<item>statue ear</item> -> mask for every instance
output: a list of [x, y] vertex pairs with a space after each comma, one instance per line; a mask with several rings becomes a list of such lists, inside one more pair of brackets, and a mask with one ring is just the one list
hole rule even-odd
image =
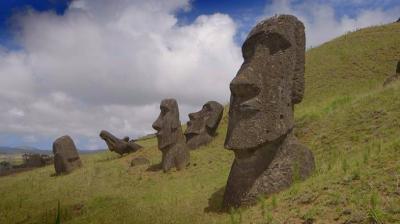
[[292, 103], [295, 104], [299, 103], [302, 101], [304, 94], [304, 90], [305, 82], [304, 78], [305, 68], [305, 37], [304, 26], [301, 22], [297, 22], [297, 23], [294, 30], [295, 36], [295, 51], [296, 57], [294, 69], [293, 83], [292, 92]]

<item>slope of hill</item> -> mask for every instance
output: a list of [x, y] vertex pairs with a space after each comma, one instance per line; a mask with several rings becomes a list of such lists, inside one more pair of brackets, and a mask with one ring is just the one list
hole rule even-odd
[[226, 111], [218, 131], [219, 135], [213, 142], [199, 150], [191, 152], [191, 164], [187, 170], [165, 174], [159, 171], [146, 171], [146, 167], [130, 167], [129, 163], [132, 158], [144, 155], [154, 165], [160, 162], [161, 153], [157, 149], [156, 139], [147, 139], [139, 142], [146, 147], [139, 152], [123, 157], [107, 152], [83, 156], [84, 167], [69, 175], [53, 177], [53, 167], [47, 167], [9, 177], [0, 178], [0, 223], [54, 223], [58, 200], [61, 205], [62, 223], [347, 223], [400, 223], [400, 100], [400, 81], [383, 89], [382, 84], [386, 76], [394, 72], [396, 63], [400, 56], [400, 23], [364, 29], [348, 34], [307, 52], [306, 77], [306, 93], [304, 102], [296, 107], [296, 136], [313, 150], [317, 163], [316, 173], [306, 181], [297, 183], [287, 190], [275, 195], [260, 199], [257, 205], [228, 213], [218, 212], [233, 156], [231, 152], [223, 148], [227, 122]]

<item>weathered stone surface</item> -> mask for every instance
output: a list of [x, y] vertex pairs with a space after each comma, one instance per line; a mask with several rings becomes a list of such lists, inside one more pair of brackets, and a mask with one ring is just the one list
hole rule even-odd
[[122, 139], [120, 139], [116, 137], [107, 131], [103, 130], [100, 133], [100, 138], [102, 138], [106, 143], [110, 151], [116, 152], [122, 156], [124, 154], [128, 153], [135, 152], [141, 148], [143, 147], [139, 145], [132, 140], [129, 140], [129, 137], [125, 137]]
[[235, 158], [231, 168], [224, 195], [223, 204], [225, 208], [252, 204], [260, 194], [269, 194], [280, 191], [290, 186], [295, 180], [305, 179], [311, 174], [315, 167], [313, 154], [307, 147], [299, 143], [293, 133], [294, 121], [293, 111], [294, 105], [302, 101], [304, 90], [305, 40], [304, 26], [296, 17], [288, 15], [281, 15], [261, 22], [250, 32], [242, 47], [244, 62], [230, 85], [231, 94], [228, 127], [225, 143], [225, 148], [233, 150], [235, 154]]
[[141, 157], [136, 157], [138, 158], [134, 158], [131, 162], [131, 166], [133, 167], [135, 166], [146, 165], [150, 164], [150, 162], [147, 158]]
[[184, 168], [188, 165], [190, 156], [185, 140], [185, 138], [182, 132], [181, 124], [179, 118], [179, 112], [178, 105], [175, 99], [164, 99], [161, 103], [160, 108], [161, 112], [159, 116], [152, 126], [157, 132], [158, 147], [162, 154], [162, 161], [161, 163], [163, 171], [166, 172], [175, 166], [179, 170]]
[[222, 105], [215, 101], [210, 101], [203, 105], [201, 110], [197, 112], [189, 114], [190, 121], [187, 122], [187, 128], [185, 132], [186, 142], [190, 150], [191, 149], [195, 149], [203, 145], [207, 144], [212, 140], [216, 133], [216, 129], [217, 129], [223, 114], [223, 109], [224, 109]]
[[73, 141], [68, 135], [57, 138], [53, 144], [54, 162], [55, 170], [57, 175], [63, 173], [68, 173], [72, 171], [77, 168], [82, 166], [82, 162], [81, 161], [77, 150]]
[[385, 79], [383, 86], [386, 86], [391, 83], [400, 79], [400, 62], [399, 60], [397, 64], [396, 73], [392, 75], [391, 75]]

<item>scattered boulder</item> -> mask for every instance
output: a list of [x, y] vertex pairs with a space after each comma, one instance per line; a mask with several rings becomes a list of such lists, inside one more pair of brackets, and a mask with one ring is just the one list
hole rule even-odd
[[400, 18], [396, 21], [399, 22], [400, 22]]
[[72, 171], [77, 168], [82, 166], [82, 163], [79, 156], [78, 152], [74, 143], [70, 136], [66, 135], [59, 138], [55, 140], [53, 144], [54, 162], [55, 170], [57, 175], [64, 173], [68, 173]]
[[161, 103], [160, 108], [161, 112], [159, 116], [152, 126], [157, 132], [156, 134], [158, 142], [158, 147], [162, 154], [162, 158], [161, 165], [164, 172], [168, 171], [175, 166], [178, 171], [186, 167], [189, 163], [190, 155], [186, 143], [185, 138], [182, 132], [181, 124], [179, 118], [179, 112], [178, 105], [175, 99], [164, 99]]
[[44, 154], [30, 153], [26, 153], [22, 155], [22, 156], [24, 163], [24, 167], [29, 167], [33, 168], [36, 167], [40, 167], [52, 164], [54, 162], [52, 156]]
[[397, 64], [396, 73], [392, 75], [391, 75], [385, 79], [383, 86], [385, 87], [386, 86], [391, 83], [400, 79], [400, 62], [399, 60]]
[[201, 110], [197, 112], [189, 114], [190, 121], [187, 122], [187, 128], [185, 132], [186, 142], [190, 150], [191, 149], [195, 149], [203, 145], [207, 144], [212, 140], [216, 133], [216, 129], [217, 129], [223, 114], [223, 109], [224, 109], [222, 105], [215, 101], [210, 101], [203, 105]]
[[257, 197], [262, 194], [266, 195], [278, 192], [288, 187], [296, 181], [306, 179], [315, 168], [314, 158], [312, 152], [298, 141], [293, 132], [294, 124], [294, 105], [301, 102], [304, 94], [305, 46], [305, 35], [303, 23], [293, 16], [289, 15], [281, 15], [262, 21], [253, 28], [242, 46], [242, 51], [245, 62], [240, 69], [230, 84], [231, 94], [227, 134], [224, 147], [235, 152], [235, 156], [228, 179], [223, 199], [223, 207], [227, 208], [253, 204], [257, 201]]
[[147, 158], [141, 157], [136, 157], [138, 158], [134, 158], [131, 162], [131, 167], [143, 165], [147, 165], [151, 163], [150, 162]]
[[143, 147], [139, 145], [133, 140], [129, 140], [129, 137], [125, 137], [122, 139], [120, 139], [116, 137], [107, 131], [103, 130], [100, 133], [100, 137], [105, 141], [110, 151], [116, 152], [122, 156], [124, 154], [135, 152], [140, 149]]

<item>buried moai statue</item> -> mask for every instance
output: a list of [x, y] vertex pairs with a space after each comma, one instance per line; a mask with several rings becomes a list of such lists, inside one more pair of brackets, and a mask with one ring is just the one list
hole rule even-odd
[[223, 207], [227, 208], [253, 204], [259, 195], [266, 195], [283, 190], [288, 187], [297, 179], [305, 179], [311, 174], [315, 167], [313, 154], [308, 148], [300, 143], [293, 134], [294, 120], [294, 105], [302, 101], [304, 90], [305, 42], [304, 26], [296, 17], [288, 15], [281, 15], [261, 22], [250, 32], [242, 47], [244, 61], [236, 76], [230, 83], [231, 94], [227, 134], [225, 142], [225, 148], [234, 151], [235, 156], [228, 179], [223, 200]]
[[395, 81], [400, 79], [400, 61], [398, 61], [396, 70], [395, 74], [391, 75], [385, 79], [383, 86], [386, 86], [391, 83]]
[[82, 166], [82, 162], [81, 161], [77, 150], [73, 141], [70, 137], [66, 135], [59, 138], [54, 141], [53, 146], [54, 159], [54, 163], [56, 174], [68, 173], [74, 170], [74, 169]]
[[223, 114], [223, 106], [217, 102], [213, 101], [210, 101], [203, 105], [201, 110], [197, 112], [189, 114], [190, 121], [187, 122], [187, 128], [185, 132], [187, 146], [191, 149], [195, 149], [210, 142], [215, 136], [217, 129]]
[[122, 139], [120, 139], [116, 137], [107, 131], [103, 130], [100, 133], [100, 138], [104, 140], [106, 143], [110, 151], [116, 152], [122, 156], [124, 154], [134, 152], [135, 152], [143, 147], [139, 145], [134, 142], [134, 140], [129, 140], [129, 137], [125, 137]]
[[179, 118], [179, 114], [178, 105], [175, 99], [164, 99], [161, 103], [160, 108], [161, 112], [159, 116], [152, 126], [157, 132], [156, 134], [158, 142], [158, 147], [162, 154], [162, 158], [161, 165], [164, 172], [166, 172], [175, 166], [177, 170], [179, 170], [184, 168], [188, 165], [190, 156], [185, 140], [185, 138], [182, 132], [181, 124]]

